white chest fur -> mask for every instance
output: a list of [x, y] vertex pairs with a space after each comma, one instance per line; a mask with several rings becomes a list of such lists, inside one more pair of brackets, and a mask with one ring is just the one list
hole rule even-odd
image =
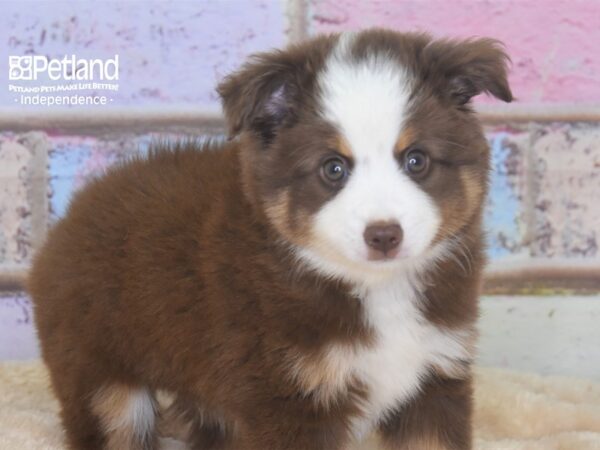
[[290, 362], [291, 374], [305, 392], [310, 394], [320, 403], [326, 405], [342, 395], [353, 381], [358, 381], [367, 389], [367, 399], [360, 404], [362, 414], [354, 420], [354, 433], [358, 439], [368, 432], [391, 411], [418, 394], [422, 382], [432, 368], [454, 376], [461, 374], [463, 367], [462, 361], [472, 359], [473, 329], [450, 329], [436, 326], [427, 320], [419, 307], [422, 300], [414, 281], [402, 277], [364, 289], [357, 300], [363, 303], [366, 323], [374, 331], [374, 339], [371, 345], [358, 347], [343, 345], [333, 345], [312, 356], [298, 355], [292, 356]]
[[[344, 363], [336, 362], [336, 366], [348, 371], [343, 378], [355, 377], [362, 382], [368, 391], [368, 400], [362, 405], [364, 415], [355, 421], [355, 434], [360, 437], [374, 426], [389, 412], [418, 393], [422, 381], [432, 367], [451, 373], [455, 373], [460, 360], [471, 358], [470, 351], [471, 334], [466, 330], [453, 330], [440, 328], [427, 321], [419, 307], [420, 299], [408, 279], [401, 279], [369, 289], [362, 296], [367, 322], [375, 332], [375, 345], [350, 352], [343, 351], [333, 357], [345, 359]], [[330, 357], [338, 352], [329, 352]]]

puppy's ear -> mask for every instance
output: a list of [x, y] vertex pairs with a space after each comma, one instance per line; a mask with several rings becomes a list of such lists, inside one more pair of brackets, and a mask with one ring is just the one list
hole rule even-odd
[[230, 136], [234, 136], [243, 131], [253, 131], [266, 140], [270, 139], [274, 136], [276, 129], [292, 118], [294, 114], [294, 100], [297, 95], [298, 88], [295, 73], [296, 66], [287, 52], [277, 51], [253, 56], [240, 70], [227, 77], [220, 84], [217, 89], [222, 101], [223, 109], [228, 123]]
[[[436, 77], [436, 86], [441, 94], [457, 105], [462, 106], [469, 102], [471, 98], [484, 92], [506, 102], [511, 102], [513, 98], [507, 79], [507, 67], [510, 60], [499, 41], [482, 37], [481, 39], [457, 40], [435, 40], [426, 45], [422, 53], [428, 77]], [[442, 74], [442, 79], [437, 78], [437, 74]]]

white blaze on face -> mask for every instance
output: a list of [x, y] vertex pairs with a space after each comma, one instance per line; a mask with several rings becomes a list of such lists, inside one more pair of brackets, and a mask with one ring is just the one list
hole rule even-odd
[[[312, 259], [323, 259], [335, 266], [334, 272], [342, 271], [350, 265], [356, 270], [392, 268], [424, 253], [431, 243], [440, 225], [440, 214], [432, 198], [402, 171], [394, 154], [394, 148], [403, 128], [409, 105], [411, 78], [393, 57], [380, 54], [358, 61], [347, 55], [352, 38], [344, 35], [338, 44], [319, 79], [323, 118], [336, 126], [349, 145], [354, 159], [354, 166], [347, 183], [340, 192], [317, 213], [314, 219], [313, 229], [316, 245]], [[394, 261], [368, 262], [368, 248], [363, 237], [366, 226], [376, 221], [396, 221], [403, 228], [403, 238], [398, 256]]]

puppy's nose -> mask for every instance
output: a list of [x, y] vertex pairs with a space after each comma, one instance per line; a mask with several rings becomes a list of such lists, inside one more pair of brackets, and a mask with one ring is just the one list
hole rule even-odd
[[397, 223], [385, 223], [379, 222], [368, 225], [363, 234], [366, 244], [371, 248], [379, 252], [382, 252], [384, 255], [398, 248], [402, 240], [403, 234], [401, 226]]

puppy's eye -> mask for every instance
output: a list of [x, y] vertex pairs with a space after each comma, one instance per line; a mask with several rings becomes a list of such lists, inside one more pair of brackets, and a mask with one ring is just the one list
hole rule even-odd
[[410, 174], [414, 176], [424, 176], [427, 172], [430, 164], [430, 160], [427, 154], [420, 150], [416, 149], [408, 151], [405, 157], [404, 162], [404, 167], [406, 171]]
[[332, 157], [324, 162], [321, 169], [321, 175], [325, 181], [331, 184], [335, 184], [336, 185], [341, 183], [345, 180], [348, 175], [348, 166], [346, 162], [341, 158], [337, 157]]

